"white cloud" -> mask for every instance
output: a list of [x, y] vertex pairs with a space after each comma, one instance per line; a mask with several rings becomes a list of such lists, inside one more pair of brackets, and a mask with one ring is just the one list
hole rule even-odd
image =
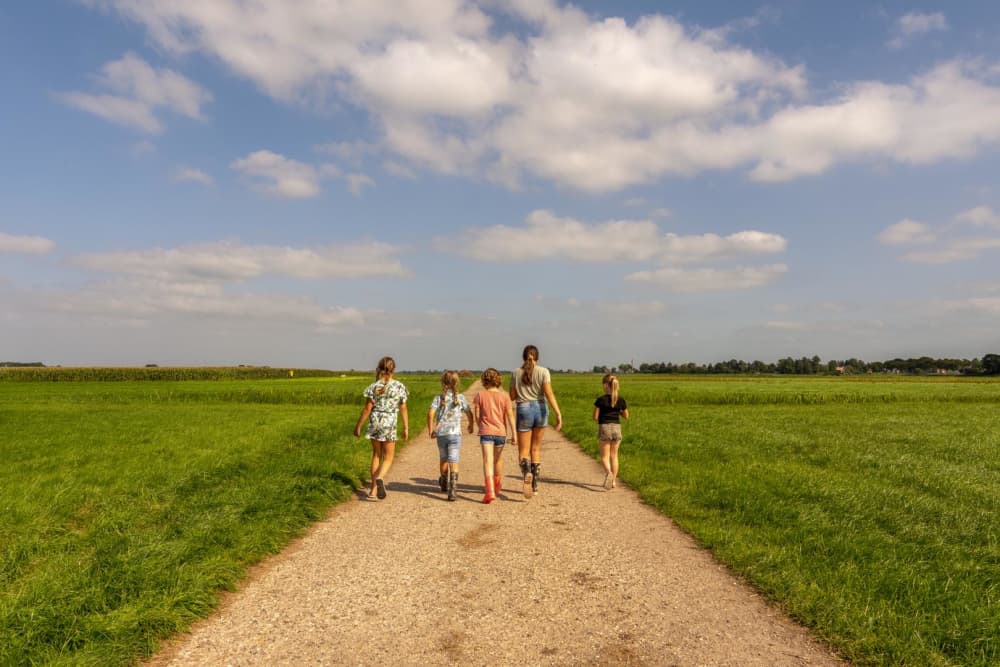
[[949, 26], [947, 19], [941, 12], [929, 13], [912, 12], [904, 15], [899, 18], [894, 26], [893, 35], [887, 44], [892, 48], [901, 48], [915, 37], [932, 32], [948, 30]]
[[178, 167], [173, 174], [173, 180], [176, 182], [189, 182], [198, 183], [207, 186], [214, 186], [214, 180], [210, 175], [203, 171], [195, 168], [187, 167]]
[[671, 209], [662, 207], [661, 208], [657, 208], [650, 212], [650, 216], [658, 218], [665, 218], [670, 217], [673, 213]]
[[908, 252], [901, 257], [906, 261], [929, 264], [942, 264], [974, 259], [986, 251], [1000, 249], [1000, 238], [960, 238], [946, 241], [934, 250]]
[[245, 157], [232, 162], [231, 167], [245, 174], [259, 178], [263, 183], [262, 190], [275, 196], [290, 198], [308, 198], [317, 196], [320, 192], [320, 182], [322, 175], [316, 167], [286, 157], [268, 150], [259, 150]]
[[991, 250], [1000, 249], [1000, 237], [963, 236], [966, 226], [990, 230], [1000, 230], [1000, 217], [988, 206], [979, 206], [959, 213], [949, 223], [932, 227], [926, 224], [907, 219], [891, 225], [880, 233], [879, 238], [884, 245], [929, 245], [934, 244], [932, 248], [910, 251], [902, 255], [901, 259], [911, 262], [929, 264], [942, 264], [974, 259], [983, 253]]
[[210, 318], [231, 323], [250, 322], [269, 322], [285, 326], [306, 325], [320, 329], [356, 328], [365, 324], [365, 316], [356, 308], [323, 306], [308, 299], [295, 296], [228, 292], [219, 284], [193, 282], [187, 283], [168, 282], [142, 277], [87, 286], [76, 292], [51, 295], [47, 301], [49, 310], [71, 315], [118, 320], [140, 325], [154, 321], [191, 317], [200, 320]]
[[[653, 14], [629, 23], [619, 18], [593, 18], [572, 7], [554, 2], [433, 0], [378, 3], [349, 0], [333, 3], [271, 3], [224, 0], [206, 4], [153, 0], [89, 0], [92, 5], [115, 10], [144, 25], [153, 41], [170, 52], [207, 52], [281, 101], [324, 100], [331, 95], [367, 110], [379, 132], [378, 149], [400, 169], [422, 167], [445, 173], [488, 178], [516, 188], [526, 179], [538, 177], [595, 193], [707, 170], [747, 168], [755, 181], [782, 181], [821, 173], [843, 162], [888, 160], [917, 164], [969, 156], [1000, 140], [1000, 88], [989, 80], [995, 63], [948, 62], [903, 83], [843, 82], [832, 100], [810, 95], [804, 69], [728, 42], [727, 31], [691, 29], [672, 18]], [[948, 25], [940, 14], [913, 14], [898, 24], [909, 36]]]
[[879, 235], [880, 242], [885, 245], [902, 245], [931, 243], [936, 240], [936, 235], [926, 224], [908, 219], [904, 219], [884, 229]]
[[978, 206], [958, 214], [955, 219], [958, 223], [967, 223], [980, 228], [995, 229], [1000, 230], [1000, 215], [991, 208], [986, 206]]
[[18, 235], [12, 235], [0, 232], [0, 254], [6, 253], [13, 254], [45, 254], [50, 252], [55, 248], [55, 243], [50, 239], [38, 236]]
[[176, 283], [205, 282], [237, 282], [267, 275], [314, 279], [331, 279], [377, 277], [404, 277], [410, 274], [399, 261], [400, 247], [373, 241], [314, 248], [302, 248], [256, 245], [243, 245], [236, 242], [218, 242], [190, 245], [176, 248], [113, 252], [80, 256], [76, 261], [77, 265], [91, 270], [136, 276]]
[[787, 266], [783, 264], [776, 264], [752, 267], [737, 267], [729, 269], [704, 268], [688, 269], [670, 267], [649, 271], [636, 272], [626, 276], [626, 280], [644, 283], [650, 283], [676, 293], [697, 293], [751, 289], [766, 286], [776, 281], [787, 272]]
[[161, 108], [196, 120], [205, 120], [201, 107], [211, 101], [212, 97], [210, 93], [192, 81], [172, 70], [154, 68], [133, 53], [126, 53], [121, 59], [106, 63], [95, 77], [95, 86], [108, 92], [94, 94], [74, 91], [57, 95], [58, 99], [71, 106], [98, 116], [111, 122], [152, 134], [160, 134], [165, 128], [155, 112]]
[[751, 255], [780, 253], [786, 248], [786, 240], [778, 235], [753, 230], [738, 232], [724, 237], [714, 234], [683, 236], [671, 233], [662, 234], [656, 224], [648, 221], [616, 221], [588, 224], [569, 218], [559, 217], [546, 210], [537, 210], [528, 215], [525, 226], [517, 227], [502, 225], [468, 229], [460, 239], [437, 239], [435, 243], [438, 248], [485, 261], [564, 259], [587, 262], [650, 261], [685, 263], [710, 261]]
[[356, 196], [360, 196], [366, 187], [375, 187], [375, 181], [367, 175], [362, 173], [351, 173], [346, 176], [349, 191]]

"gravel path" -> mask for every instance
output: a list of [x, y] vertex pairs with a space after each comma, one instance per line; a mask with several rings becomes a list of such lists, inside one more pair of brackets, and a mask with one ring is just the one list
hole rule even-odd
[[[525, 501], [517, 475], [516, 448], [506, 447], [504, 489], [498, 501], [484, 506], [478, 436], [464, 436], [458, 502], [447, 502], [437, 486], [437, 448], [424, 432], [399, 454], [388, 479], [388, 497], [381, 501], [356, 500], [340, 506], [293, 545], [252, 572], [239, 591], [226, 597], [218, 613], [168, 645], [150, 665], [502, 665], [843, 665], [837, 657], [726, 570], [671, 521], [647, 506], [625, 486], [605, 492], [601, 466], [551, 428], [544, 444], [540, 493]], [[629, 456], [627, 439], [621, 456]]]

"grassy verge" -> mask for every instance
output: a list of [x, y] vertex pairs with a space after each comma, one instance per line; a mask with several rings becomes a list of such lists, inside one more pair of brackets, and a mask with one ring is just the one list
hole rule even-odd
[[[255, 381], [106, 383], [0, 383], [0, 521], [0, 664], [128, 665], [154, 651], [159, 641], [211, 612], [219, 590], [231, 588], [250, 564], [278, 551], [334, 503], [348, 498], [366, 475], [370, 453], [366, 441], [353, 438], [352, 430], [362, 404], [360, 394], [369, 378]], [[411, 426], [418, 434], [437, 378], [402, 378], [411, 391]]]
[[[633, 413], [621, 452], [622, 477], [648, 502], [669, 515], [731, 567], [858, 664], [879, 665], [994, 665], [1000, 663], [1000, 478], [999, 382], [847, 382], [837, 379], [708, 382], [626, 376], [621, 390]], [[553, 380], [567, 424], [566, 434], [596, 455], [596, 429], [589, 420], [600, 385], [599, 377], [564, 377]]]

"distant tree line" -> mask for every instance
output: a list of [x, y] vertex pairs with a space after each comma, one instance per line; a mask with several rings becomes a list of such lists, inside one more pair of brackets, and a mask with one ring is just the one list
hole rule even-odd
[[904, 359], [898, 358], [885, 361], [867, 362], [855, 358], [823, 362], [819, 356], [796, 358], [786, 357], [774, 362], [731, 360], [708, 364], [701, 364], [690, 362], [676, 364], [672, 362], [640, 363], [637, 367], [630, 363], [622, 363], [615, 367], [593, 366], [593, 372], [672, 374], [779, 374], [796, 375], [889, 373], [922, 375], [945, 374], [978, 375], [1000, 375], [1000, 354], [987, 354], [981, 359], [938, 359], [926, 357]]
[[5, 361], [0, 362], [0, 367], [44, 367], [44, 364], [41, 362], [23, 362]]

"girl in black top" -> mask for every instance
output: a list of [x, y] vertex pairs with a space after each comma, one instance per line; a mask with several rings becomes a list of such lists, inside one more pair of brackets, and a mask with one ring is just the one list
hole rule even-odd
[[595, 401], [593, 419], [598, 422], [598, 436], [602, 463], [606, 472], [603, 487], [608, 490], [616, 487], [616, 479], [619, 471], [618, 452], [622, 438], [620, 423], [620, 418], [629, 419], [629, 414], [625, 400], [619, 396], [619, 382], [616, 376], [609, 373], [602, 378], [605, 393]]

